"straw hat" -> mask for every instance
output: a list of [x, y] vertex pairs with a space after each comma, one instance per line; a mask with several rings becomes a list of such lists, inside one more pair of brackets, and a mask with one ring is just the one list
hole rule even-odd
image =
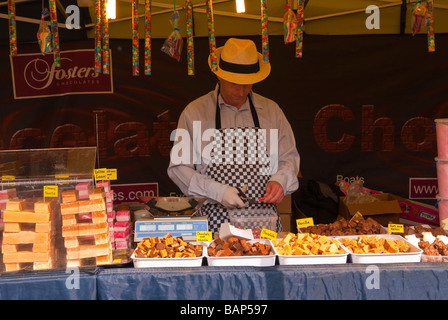
[[[215, 52], [217, 59], [217, 69], [214, 73], [225, 80], [233, 83], [242, 84], [253, 84], [263, 80], [270, 74], [271, 67], [269, 62], [264, 62], [262, 54], [258, 52], [253, 41], [233, 38], [229, 38], [223, 47], [216, 48]], [[208, 61], [210, 68], [211, 66], [210, 55]]]

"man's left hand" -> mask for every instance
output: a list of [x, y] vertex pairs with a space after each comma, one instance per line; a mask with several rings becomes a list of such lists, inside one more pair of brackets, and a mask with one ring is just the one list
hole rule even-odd
[[265, 193], [263, 202], [267, 203], [271, 203], [278, 204], [283, 200], [284, 196], [284, 192], [283, 188], [280, 183], [279, 183], [275, 181], [269, 181], [266, 187], [266, 191]]

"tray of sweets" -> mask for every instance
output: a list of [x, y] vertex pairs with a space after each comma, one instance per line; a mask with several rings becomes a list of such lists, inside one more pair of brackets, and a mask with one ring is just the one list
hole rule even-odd
[[438, 235], [434, 236], [430, 231], [425, 231], [419, 234], [422, 236], [418, 237], [414, 234], [404, 236], [409, 242], [423, 250], [421, 260], [423, 262], [448, 262], [448, 237], [445, 235]]
[[369, 217], [366, 219], [361, 216], [353, 217], [349, 220], [342, 218], [332, 223], [326, 224], [319, 224], [311, 226], [306, 227], [302, 227], [298, 229], [298, 233], [313, 233], [321, 235], [332, 236], [358, 235], [379, 234], [387, 234], [388, 230], [383, 226], [376, 221]]
[[197, 267], [201, 266], [204, 257], [205, 247], [201, 244], [193, 242], [185, 242], [183, 239], [174, 237], [168, 234], [162, 238], [156, 237], [151, 237], [143, 238], [141, 242], [137, 244], [137, 247], [132, 254], [131, 258], [133, 261], [134, 267], [138, 268], [153, 267]]
[[380, 235], [356, 236], [349, 236], [333, 237], [340, 241], [341, 245], [350, 251], [349, 259], [353, 263], [366, 263], [370, 264], [381, 263], [395, 263], [420, 262], [421, 258], [422, 250], [411, 243], [399, 235], [387, 234], [378, 234]]
[[342, 247], [337, 239], [331, 239], [327, 237], [314, 234], [309, 234], [305, 233], [295, 235], [290, 233], [284, 238], [273, 241], [274, 249], [278, 257], [280, 265], [301, 265], [324, 264], [342, 264], [346, 263], [349, 252], [346, 248]]
[[275, 265], [276, 256], [271, 241], [267, 239], [248, 240], [250, 241], [238, 239], [236, 237], [232, 237], [227, 240], [216, 239], [212, 242], [207, 244], [206, 256], [208, 265], [211, 266], [271, 266]]

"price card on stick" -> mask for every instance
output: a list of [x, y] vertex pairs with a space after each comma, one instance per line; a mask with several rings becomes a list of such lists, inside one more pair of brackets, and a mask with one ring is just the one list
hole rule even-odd
[[58, 186], [56, 185], [47, 185], [45, 186], [44, 187], [44, 199], [48, 197], [58, 197]]
[[196, 234], [196, 242], [211, 242], [213, 241], [212, 236], [212, 232], [210, 231], [197, 231]]
[[277, 233], [271, 230], [262, 228], [264, 229], [261, 230], [260, 236], [271, 240], [276, 240], [277, 236]]
[[391, 233], [404, 233], [404, 225], [402, 224], [388, 224], [388, 232]]
[[358, 211], [357, 211], [350, 220], [349, 222], [353, 221], [358, 222], [359, 222], [359, 220], [363, 218], [362, 214]]
[[296, 221], [297, 228], [312, 226], [314, 225], [314, 222], [312, 217], [308, 218], [298, 219]]
[[107, 169], [105, 168], [101, 168], [99, 169], [95, 169], [94, 172], [94, 176], [96, 181], [105, 180], [107, 180]]
[[106, 179], [109, 180], [117, 180], [117, 169], [106, 169]]

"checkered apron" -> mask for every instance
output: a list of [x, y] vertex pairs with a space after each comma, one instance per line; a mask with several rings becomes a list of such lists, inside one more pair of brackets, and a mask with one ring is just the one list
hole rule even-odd
[[[211, 160], [206, 170], [205, 174], [218, 182], [235, 187], [249, 186], [246, 195], [250, 198], [257, 199], [264, 196], [266, 186], [270, 178], [270, 165], [268, 156], [261, 158], [257, 157], [257, 150], [266, 150], [266, 140], [259, 127], [259, 120], [255, 109], [249, 94], [250, 107], [255, 126], [254, 128], [221, 128], [220, 111], [217, 99], [216, 120], [216, 128], [219, 132], [215, 137], [213, 144], [213, 150], [211, 154]], [[229, 218], [227, 209], [219, 203], [203, 204], [199, 213], [208, 217], [209, 230], [213, 232], [219, 232], [221, 223], [229, 222]], [[238, 216], [249, 216], [253, 217], [262, 213], [266, 214], [268, 209], [272, 209], [275, 213], [277, 217], [276, 233], [282, 231], [281, 222], [278, 213], [277, 208], [275, 204], [253, 204], [238, 210]], [[253, 227], [261, 227], [255, 224]]]

